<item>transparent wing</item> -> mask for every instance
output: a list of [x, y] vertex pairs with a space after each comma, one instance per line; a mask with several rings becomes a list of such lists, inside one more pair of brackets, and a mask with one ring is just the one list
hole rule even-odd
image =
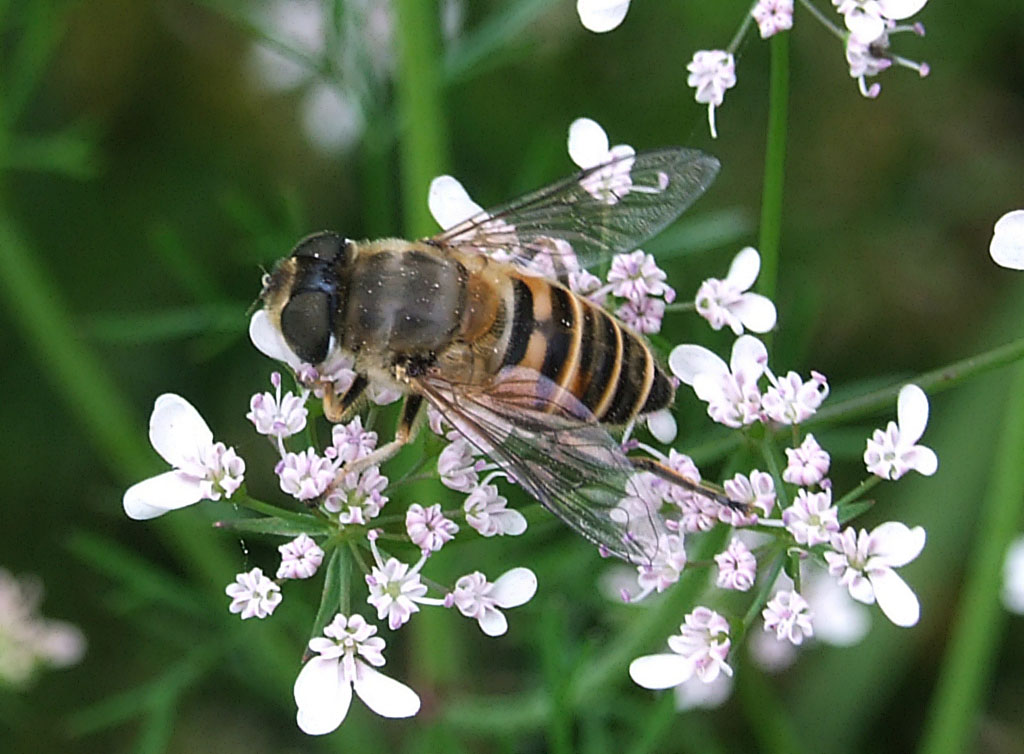
[[618, 253], [632, 250], [670, 224], [706, 190], [719, 170], [719, 160], [695, 149], [665, 148], [624, 156], [586, 170], [499, 207], [481, 212], [431, 239], [434, 244], [470, 249], [508, 261], [535, 267], [537, 257], [552, 256], [554, 264], [544, 263], [541, 270], [553, 265], [556, 278], [563, 271], [590, 267]]
[[532, 496], [582, 536], [619, 557], [637, 564], [652, 564], [665, 535], [670, 534], [658, 510], [661, 503], [626, 456], [618, 443], [575, 397], [535, 371], [518, 367], [505, 369], [486, 386], [459, 385], [430, 376], [417, 379], [416, 386], [452, 426], [514, 478]]

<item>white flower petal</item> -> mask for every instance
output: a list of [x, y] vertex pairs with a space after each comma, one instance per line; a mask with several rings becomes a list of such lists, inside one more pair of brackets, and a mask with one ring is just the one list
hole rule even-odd
[[205, 421], [196, 409], [182, 397], [174, 394], [164, 394], [157, 398], [150, 418], [149, 431], [150, 442], [161, 457], [173, 466], [181, 466], [198, 458], [200, 450], [213, 444], [213, 435]]
[[337, 658], [314, 657], [304, 665], [294, 684], [293, 693], [295, 701], [298, 707], [297, 722], [300, 728], [309, 735], [323, 735], [336, 729], [343, 721], [351, 704], [352, 690], [351, 684], [343, 680], [341, 665]]
[[725, 400], [721, 376], [711, 373], [701, 373], [696, 375], [693, 380], [692, 387], [696, 396], [703, 401], [710, 403], [717, 403]]
[[848, 586], [850, 595], [856, 600], [865, 604], [873, 604], [875, 601], [875, 597], [871, 582], [865, 577], [859, 573], [852, 578]]
[[744, 327], [752, 332], [765, 333], [773, 329], [777, 320], [777, 311], [772, 301], [768, 298], [759, 294], [751, 293], [745, 293], [741, 299], [730, 308], [740, 320]]
[[603, 128], [595, 121], [589, 118], [578, 118], [572, 122], [569, 129], [568, 144], [568, 151], [572, 160], [581, 168], [590, 168], [607, 160], [609, 149], [609, 140]]
[[929, 407], [927, 397], [922, 388], [909, 383], [900, 390], [897, 405], [898, 424], [900, 433], [900, 444], [908, 447], [914, 444], [923, 434], [928, 421]]
[[998, 264], [1009, 269], [1024, 270], [1024, 210], [1015, 210], [1005, 214], [995, 223], [993, 237], [990, 243], [990, 256]]
[[435, 178], [431, 181], [428, 194], [428, 206], [432, 215], [441, 227], [446, 230], [483, 211], [481, 206], [474, 202], [459, 181], [450, 175], [443, 175]]
[[692, 660], [674, 653], [643, 656], [632, 661], [629, 667], [630, 677], [640, 686], [650, 689], [663, 689], [672, 687], [682, 683], [692, 676], [694, 667]]
[[735, 341], [732, 351], [730, 365], [732, 373], [736, 375], [743, 375], [753, 382], [762, 374], [767, 363], [768, 355], [765, 345], [758, 339], [750, 335], [743, 335]]
[[741, 250], [734, 258], [731, 264], [725, 281], [735, 286], [741, 291], [745, 291], [751, 287], [759, 274], [760, 266], [760, 256], [756, 249], [748, 246]]
[[925, 446], [917, 445], [904, 455], [904, 459], [908, 461], [913, 469], [926, 476], [931, 476], [937, 471], [938, 465], [938, 460], [937, 456], [933, 450]]
[[883, 15], [890, 19], [899, 20], [905, 19], [918, 13], [926, 4], [929, 0], [878, 0]]
[[303, 99], [301, 110], [301, 116], [303, 128], [312, 145], [322, 152], [330, 154], [345, 150], [353, 146], [365, 128], [365, 117], [359, 102], [354, 96], [341, 92], [337, 87], [324, 84], [317, 84], [311, 87]]
[[845, 23], [850, 32], [856, 39], [864, 44], [870, 44], [880, 37], [885, 32], [885, 25], [883, 19], [878, 15], [858, 10], [845, 14]]
[[911, 529], [901, 522], [894, 521], [881, 524], [872, 531], [870, 537], [871, 542], [869, 558], [882, 558], [886, 565], [892, 567], [900, 567], [914, 560], [923, 550], [926, 540], [926, 533], [923, 527], [918, 526]]
[[389, 718], [404, 718], [413, 716], [419, 711], [421, 702], [416, 692], [404, 684], [381, 673], [366, 664], [360, 664], [358, 677], [353, 684], [356, 694], [370, 709], [379, 715]]
[[527, 528], [527, 521], [524, 515], [517, 510], [513, 509], [507, 509], [496, 514], [492, 514], [500, 523], [501, 531], [506, 535], [518, 536], [525, 532]]
[[125, 493], [123, 499], [123, 506], [127, 515], [134, 520], [145, 520], [157, 517], [171, 510], [175, 510], [198, 502], [203, 497], [199, 481], [176, 471], [169, 471], [142, 481], [129, 488]]
[[294, 370], [299, 368], [303, 362], [289, 347], [279, 329], [273, 325], [269, 315], [263, 308], [254, 313], [250, 321], [249, 330], [249, 337], [254, 346], [261, 352], [272, 359], [284, 362]]
[[478, 623], [485, 634], [492, 637], [500, 636], [506, 633], [508, 628], [507, 618], [498, 610], [494, 609], [486, 609], [478, 619]]
[[652, 413], [647, 416], [647, 427], [656, 440], [664, 444], [669, 444], [673, 442], [677, 434], [677, 424], [674, 416], [670, 409], [666, 408]]
[[529, 568], [519, 567], [506, 572], [495, 581], [490, 595], [498, 606], [505, 608], [516, 607], [526, 603], [535, 595], [537, 588], [537, 579], [535, 575]]
[[696, 345], [684, 344], [675, 347], [671, 352], [669, 358], [669, 367], [673, 374], [685, 383], [692, 386], [696, 376], [702, 374], [723, 375], [728, 373], [729, 367], [718, 355], [703, 347]]
[[577, 11], [582, 25], [589, 30], [598, 33], [607, 32], [617, 27], [622, 22], [628, 11], [630, 0], [577, 0]]
[[896, 572], [891, 569], [886, 568], [869, 572], [869, 578], [872, 584], [879, 607], [890, 621], [900, 627], [909, 627], [914, 625], [918, 622], [920, 615], [920, 608], [918, 600], [915, 594]]

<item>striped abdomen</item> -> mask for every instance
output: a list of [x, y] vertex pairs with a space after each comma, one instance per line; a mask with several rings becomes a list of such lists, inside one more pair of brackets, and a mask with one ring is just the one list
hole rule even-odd
[[502, 340], [506, 343], [501, 366], [522, 366], [536, 370], [576, 396], [600, 421], [613, 424], [625, 423], [635, 416], [664, 408], [671, 403], [673, 392], [671, 385], [645, 342], [600, 307], [573, 293], [561, 285], [541, 278], [515, 274], [511, 276], [513, 315], [504, 325], [511, 330]]

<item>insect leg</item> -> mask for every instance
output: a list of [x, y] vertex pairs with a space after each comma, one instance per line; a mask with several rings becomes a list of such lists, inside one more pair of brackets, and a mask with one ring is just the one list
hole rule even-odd
[[340, 481], [346, 475], [359, 472], [370, 466], [384, 463], [391, 458], [406, 444], [414, 439], [418, 428], [416, 421], [423, 403], [423, 396], [415, 394], [407, 394], [404, 400], [398, 426], [393, 440], [377, 448], [367, 456], [351, 462], [341, 469], [335, 479], [330, 486], [328, 491], [332, 490]]
[[747, 507], [728, 498], [724, 491], [705, 482], [694, 482], [654, 458], [628, 456], [628, 460], [636, 469], [649, 472], [661, 479], [736, 510], [744, 511]]
[[330, 383], [324, 383], [323, 411], [326, 417], [331, 423], [337, 423], [343, 420], [349, 411], [364, 392], [368, 385], [367, 379], [361, 375], [357, 375], [349, 389], [342, 395], [337, 395]]

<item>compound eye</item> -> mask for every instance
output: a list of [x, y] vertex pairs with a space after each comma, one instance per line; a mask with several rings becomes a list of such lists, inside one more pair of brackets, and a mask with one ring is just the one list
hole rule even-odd
[[290, 348], [304, 361], [313, 364], [319, 364], [327, 357], [331, 335], [331, 320], [328, 294], [318, 291], [306, 291], [294, 295], [286, 305], [281, 313], [281, 331]]
[[308, 236], [301, 240], [296, 246], [292, 253], [293, 256], [322, 260], [328, 263], [333, 263], [343, 257], [348, 241], [335, 233], [325, 231]]

